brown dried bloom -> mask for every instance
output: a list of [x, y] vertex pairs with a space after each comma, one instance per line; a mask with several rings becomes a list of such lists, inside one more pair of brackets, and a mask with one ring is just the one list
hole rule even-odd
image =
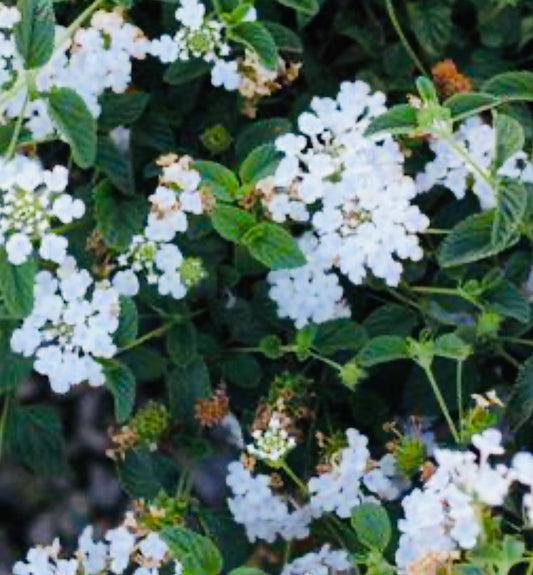
[[451, 551], [447, 552], [430, 552], [426, 554], [413, 563], [409, 564], [406, 571], [407, 575], [444, 575], [452, 573], [452, 565], [453, 561], [459, 559], [460, 555], [458, 551]]
[[195, 418], [202, 427], [210, 428], [219, 424], [229, 412], [229, 400], [227, 396], [225, 386], [221, 385], [214, 393], [212, 397], [205, 399], [202, 398], [197, 400], [195, 406]]
[[438, 91], [442, 98], [447, 98], [458, 93], [471, 92], [473, 89], [473, 85], [470, 79], [459, 72], [454, 62], [450, 59], [447, 59], [436, 64], [432, 69], [432, 75]]
[[124, 458], [127, 451], [135, 446], [136, 440], [136, 433], [130, 428], [125, 426], [117, 430], [111, 428], [108, 432], [112, 446], [106, 451], [106, 456], [115, 461], [117, 461]]

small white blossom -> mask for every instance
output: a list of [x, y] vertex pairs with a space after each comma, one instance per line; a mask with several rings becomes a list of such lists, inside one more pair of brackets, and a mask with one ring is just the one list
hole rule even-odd
[[282, 426], [280, 418], [277, 414], [273, 414], [265, 431], [255, 430], [252, 434], [254, 441], [253, 445], [247, 445], [247, 450], [250, 454], [255, 456], [268, 462], [275, 463], [283, 460], [289, 451], [295, 447], [296, 442]]

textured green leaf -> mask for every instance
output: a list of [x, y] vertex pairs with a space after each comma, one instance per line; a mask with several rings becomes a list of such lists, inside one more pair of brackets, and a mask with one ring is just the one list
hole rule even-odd
[[505, 317], [511, 318], [525, 324], [529, 323], [531, 314], [530, 309], [530, 305], [527, 299], [517, 287], [508, 281], [502, 280], [483, 293], [483, 300], [489, 309], [497, 312]]
[[239, 182], [235, 174], [230, 170], [224, 166], [215, 162], [209, 161], [195, 161], [192, 166], [202, 175], [202, 181], [201, 185], [207, 188], [219, 199], [226, 201], [232, 201], [239, 187]]
[[183, 566], [185, 575], [217, 575], [222, 569], [222, 558], [218, 550], [212, 541], [208, 538], [192, 531], [184, 527], [165, 527], [160, 534], [163, 539], [168, 545], [171, 556], [179, 561]]
[[533, 416], [533, 355], [521, 366], [517, 380], [514, 386], [513, 393], [507, 405], [506, 414], [509, 423], [514, 431], [515, 431], [530, 421]]
[[165, 73], [164, 78], [165, 82], [172, 85], [181, 85], [200, 78], [210, 73], [210, 68], [209, 64], [202, 60], [181, 61], [177, 60], [172, 63]]
[[55, 25], [55, 18], [52, 0], [19, 0], [17, 6], [21, 15], [21, 19], [15, 28], [15, 39], [17, 50], [24, 60], [26, 69], [32, 69], [40, 67], [47, 63], [52, 55], [54, 47]]
[[496, 245], [492, 240], [492, 234], [495, 218], [494, 209], [480, 214], [476, 214], [467, 218], [454, 227], [442, 243], [438, 259], [441, 266], [448, 267], [466, 264], [492, 256], [502, 251], [518, 240], [518, 236], [511, 237], [507, 244]]
[[297, 34], [296, 34], [290, 29], [278, 23], [273, 22], [263, 21], [262, 23], [271, 35], [277, 46], [279, 51], [287, 53], [302, 54], [304, 50], [302, 42]]
[[513, 118], [504, 114], [498, 113], [495, 118], [494, 122], [494, 126], [496, 133], [496, 150], [495, 165], [497, 169], [508, 159], [517, 152], [524, 148], [525, 140], [524, 130], [519, 122]]
[[239, 42], [255, 52], [264, 66], [269, 69], [274, 69], [278, 66], [279, 55], [276, 43], [274, 39], [266, 27], [261, 22], [242, 22], [231, 29], [231, 37], [234, 41]]
[[239, 241], [249, 249], [251, 255], [256, 259], [272, 270], [281, 269], [288, 269], [303, 266], [306, 262], [305, 258], [295, 240], [285, 229], [278, 225], [267, 222], [262, 222], [249, 229]]
[[318, 0], [277, 0], [277, 2], [283, 5], [293, 9], [300, 13], [313, 16], [319, 11], [319, 5]]
[[360, 364], [365, 367], [368, 367], [401, 359], [405, 359], [409, 358], [406, 341], [403, 337], [388, 335], [382, 335], [374, 338], [368, 342], [363, 349], [359, 352], [358, 357]]
[[115, 408], [115, 414], [118, 422], [123, 423], [131, 414], [135, 400], [135, 377], [129, 368], [124, 364], [114, 360], [104, 365], [105, 382], [106, 386], [111, 392], [113, 396]]
[[356, 533], [358, 538], [363, 544], [371, 549], [375, 549], [381, 552], [385, 550], [391, 539], [392, 533], [391, 523], [386, 510], [382, 505], [375, 503], [363, 503], [353, 509], [351, 516], [351, 524]]
[[120, 298], [120, 306], [119, 325], [117, 330], [114, 335], [114, 340], [119, 348], [126, 346], [136, 339], [138, 331], [138, 314], [136, 305], [133, 299], [122, 296]]
[[101, 133], [98, 138], [98, 143], [96, 161], [96, 167], [100, 169], [109, 179], [113, 185], [125, 195], [133, 195], [135, 192], [135, 184], [132, 163], [129, 153], [123, 154], [112, 140], [110, 136]]
[[185, 366], [179, 366], [174, 369], [167, 375], [166, 382], [169, 401], [172, 416], [184, 422], [190, 427], [195, 427], [194, 409], [197, 399], [210, 397], [211, 391], [211, 385], [209, 373], [205, 364], [201, 359], [197, 359]]
[[47, 406], [17, 406], [10, 409], [6, 429], [6, 444], [8, 451], [22, 463], [39, 475], [64, 475], [67, 466], [65, 445], [63, 440], [62, 427], [57, 411]]
[[87, 168], [93, 165], [96, 158], [97, 142], [97, 123], [91, 114], [82, 98], [73, 90], [66, 88], [53, 88], [48, 95], [48, 110], [54, 123], [71, 148], [74, 160], [81, 168]]
[[119, 251], [124, 251], [129, 245], [134, 234], [141, 230], [147, 213], [147, 206], [143, 198], [129, 198], [116, 194], [109, 182], [103, 181], [94, 191], [95, 216], [97, 224], [97, 228], [101, 234], [106, 244]]
[[529, 101], [533, 100], [533, 72], [525, 71], [518, 71], [516, 72], [506, 72], [496, 75], [485, 82], [482, 86], [482, 91], [500, 97], [504, 100], [524, 100]]
[[365, 329], [358, 324], [348, 319], [344, 318], [342, 319], [332, 320], [318, 325], [313, 340], [313, 347], [322, 354], [329, 355], [341, 350], [346, 350], [357, 351], [366, 343], [367, 337]]
[[392, 107], [387, 111], [371, 121], [365, 132], [366, 137], [382, 133], [392, 132], [395, 133], [408, 133], [417, 128], [417, 117], [416, 112], [409, 104], [400, 104]]
[[117, 464], [117, 474], [121, 485], [128, 495], [133, 499], [152, 499], [163, 489], [163, 485], [157, 474], [157, 469], [154, 465], [154, 461], [152, 455], [148, 449], [139, 447], [128, 451], [123, 460], [119, 460]]
[[524, 217], [527, 204], [527, 192], [525, 186], [516, 180], [505, 179], [500, 182], [498, 191], [497, 204], [491, 236], [492, 245], [497, 246], [506, 247], [509, 242], [512, 242], [518, 233], [518, 229]]
[[435, 355], [441, 357], [458, 361], [464, 361], [471, 355], [472, 351], [471, 346], [462, 340], [459, 336], [454, 333], [447, 333], [449, 334], [444, 334], [438, 337], [435, 343]]
[[232, 384], [238, 387], [245, 388], [253, 388], [260, 384], [262, 374], [259, 362], [250, 354], [236, 353], [223, 362], [221, 367], [225, 378]]
[[168, 333], [166, 340], [166, 347], [169, 358], [175, 364], [181, 366], [186, 366], [198, 358], [197, 347], [197, 340], [196, 331], [192, 323], [185, 323], [174, 326]]
[[251, 151], [242, 163], [239, 169], [239, 175], [243, 183], [248, 184], [255, 184], [260, 180], [274, 173], [279, 163], [281, 156], [273, 144], [264, 144]]
[[480, 109], [486, 109], [498, 105], [501, 101], [498, 97], [488, 94], [477, 92], [473, 92], [469, 93], [459, 93], [452, 96], [445, 101], [443, 105], [450, 110], [453, 118], [458, 116], [465, 117], [468, 115], [477, 114]]
[[235, 207], [221, 204], [216, 207], [211, 214], [211, 219], [213, 226], [220, 236], [229, 241], [236, 243], [240, 242], [245, 234], [257, 224], [254, 216], [242, 209]]
[[8, 262], [5, 250], [0, 250], [0, 287], [4, 300], [4, 304], [7, 310], [13, 317], [22, 318], [30, 314], [33, 308], [34, 300], [33, 294], [34, 290], [34, 278], [36, 271], [36, 267], [34, 259], [30, 257], [22, 265], [14, 265]]
[[375, 337], [381, 335], [392, 335], [407, 336], [411, 334], [413, 330], [419, 322], [417, 313], [407, 307], [390, 303], [382, 306], [373, 311], [363, 322], [364, 327], [370, 337]]
[[249, 150], [253, 150], [262, 145], [272, 143], [278, 137], [283, 134], [290, 132], [292, 128], [291, 122], [284, 118], [272, 118], [259, 121], [245, 127], [240, 133], [236, 141], [236, 153], [239, 158], [245, 157]]
[[416, 37], [421, 48], [430, 55], [434, 57], [442, 56], [444, 50], [449, 43], [451, 38], [452, 29], [451, 8], [447, 2], [443, 2], [439, 0], [425, 0], [422, 2], [407, 1], [406, 7], [410, 25]]
[[111, 92], [105, 92], [101, 98], [101, 104], [102, 110], [98, 120], [98, 125], [101, 130], [108, 131], [120, 126], [129, 125], [136, 121], [142, 114], [146, 108], [150, 98], [149, 94], [142, 92], [135, 92], [118, 94]]

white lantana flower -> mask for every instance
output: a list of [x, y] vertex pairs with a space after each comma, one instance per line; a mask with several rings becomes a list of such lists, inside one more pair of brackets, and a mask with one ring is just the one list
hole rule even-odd
[[0, 165], [0, 189], [3, 193], [0, 199], [0, 244], [5, 244], [8, 260], [16, 266], [25, 262], [33, 251], [33, 243], [40, 244], [39, 254], [42, 258], [61, 264], [66, 257], [67, 239], [52, 232], [52, 221], [57, 220], [63, 224], [68, 224], [84, 215], [85, 207], [83, 202], [65, 193], [68, 179], [68, 170], [62, 166], [56, 166], [51, 170], [45, 170], [38, 161], [18, 154], [11, 160]]
[[[388, 134], [368, 138], [363, 134], [371, 121], [385, 111], [385, 96], [380, 92], [372, 93], [365, 82], [343, 82], [336, 98], [312, 98], [311, 111], [302, 113], [298, 120], [299, 134], [286, 134], [277, 139], [276, 146], [283, 157], [273, 177], [259, 183], [258, 188], [263, 197], [263, 204], [274, 221], [307, 223], [317, 242], [312, 255], [313, 261], [321, 261], [322, 271], [338, 270], [356, 285], [363, 283], [369, 272], [392, 287], [399, 284], [405, 260], [418, 261], [424, 256], [417, 235], [429, 226], [429, 219], [412, 203], [417, 194], [414, 181], [404, 174], [402, 153], [398, 144]], [[333, 303], [343, 299], [335, 294], [328, 307], [332, 314], [329, 318], [324, 314], [321, 321], [333, 319], [339, 308]], [[275, 285], [283, 276], [276, 272], [269, 277]], [[274, 295], [275, 301], [284, 296], [277, 290]], [[289, 270], [285, 274], [296, 274], [298, 270]], [[314, 314], [309, 310], [310, 321]]]
[[77, 269], [74, 259], [69, 256], [63, 262], [55, 274], [42, 270], [35, 276], [34, 305], [32, 312], [12, 334], [11, 345], [12, 350], [27, 357], [35, 356], [34, 368], [37, 372], [48, 377], [52, 388], [57, 393], [65, 393], [73, 386], [86, 381], [91, 385], [98, 386], [104, 384], [104, 374], [102, 366], [98, 359], [109, 359], [115, 354], [116, 348], [112, 338], [118, 327], [119, 307], [119, 293], [105, 283], [95, 285], [87, 271]]
[[255, 443], [247, 446], [247, 450], [250, 454], [274, 464], [284, 459], [288, 452], [296, 446], [296, 441], [282, 426], [281, 421], [278, 414], [273, 414], [269, 422], [267, 427], [264, 431], [256, 430], [252, 434]]

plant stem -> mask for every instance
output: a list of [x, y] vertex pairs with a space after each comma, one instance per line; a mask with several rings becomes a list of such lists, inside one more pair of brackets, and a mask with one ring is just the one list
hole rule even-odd
[[402, 29], [393, 6], [392, 0], [385, 0], [388, 15], [393, 26], [404, 48], [422, 75], [429, 76], [424, 66], [409, 43]]
[[410, 290], [417, 293], [422, 293], [438, 295], [450, 296], [457, 297], [463, 299], [467, 301], [480, 310], [483, 311], [483, 307], [474, 297], [467, 294], [463, 291], [459, 289], [455, 288], [446, 288], [423, 286], [408, 286]]
[[138, 338], [129, 344], [119, 349], [117, 353], [122, 353], [130, 350], [141, 345], [147, 341], [154, 338], [160, 337], [166, 333], [172, 326], [174, 322], [170, 322], [166, 324], [150, 332], [149, 332]]
[[436, 399], [445, 418], [448, 424], [449, 429], [456, 443], [460, 443], [460, 438], [456, 427], [450, 414], [437, 382], [430, 367], [423, 367], [424, 370], [429, 381]]
[[324, 363], [329, 366], [338, 371], [342, 371], [342, 366], [336, 362], [320, 355], [314, 352], [310, 351], [309, 354], [312, 357]]
[[456, 384], [457, 404], [459, 420], [459, 428], [461, 436], [462, 436], [464, 416], [463, 403], [463, 384], [462, 380], [463, 364], [462, 360], [457, 362]]
[[452, 136], [449, 134], [440, 130], [434, 130], [430, 131], [437, 137], [446, 142], [455, 153], [465, 161], [480, 178], [484, 180], [489, 187], [494, 190], [494, 183], [489, 174], [474, 161], [463, 146], [454, 140]]
[[500, 347], [498, 351], [501, 356], [502, 357], [515, 368], [516, 368], [518, 371], [521, 367], [520, 363], [516, 360], [508, 353], [507, 353], [503, 347]]
[[451, 230], [435, 228], [428, 228], [419, 233], [422, 233], [420, 234], [439, 235], [445, 235], [450, 234]]
[[6, 153], [6, 159], [9, 160], [13, 157], [16, 151], [18, 140], [21, 132], [22, 126], [24, 119], [24, 115], [28, 100], [28, 96], [26, 95], [18, 117], [16, 122], [9, 146]]
[[307, 488], [303, 482], [299, 478], [284, 460], [280, 467], [281, 467], [298, 487], [304, 496], [308, 495], [307, 494]]
[[4, 453], [5, 435], [8, 416], [12, 396], [11, 392], [5, 396], [4, 403], [2, 413], [0, 421], [0, 461], [2, 458]]
[[507, 337], [503, 336], [505, 337], [501, 337], [501, 340], [509, 343], [513, 343], [521, 345], [529, 346], [533, 346], [533, 340], [528, 340], [520, 338], [511, 337]]

